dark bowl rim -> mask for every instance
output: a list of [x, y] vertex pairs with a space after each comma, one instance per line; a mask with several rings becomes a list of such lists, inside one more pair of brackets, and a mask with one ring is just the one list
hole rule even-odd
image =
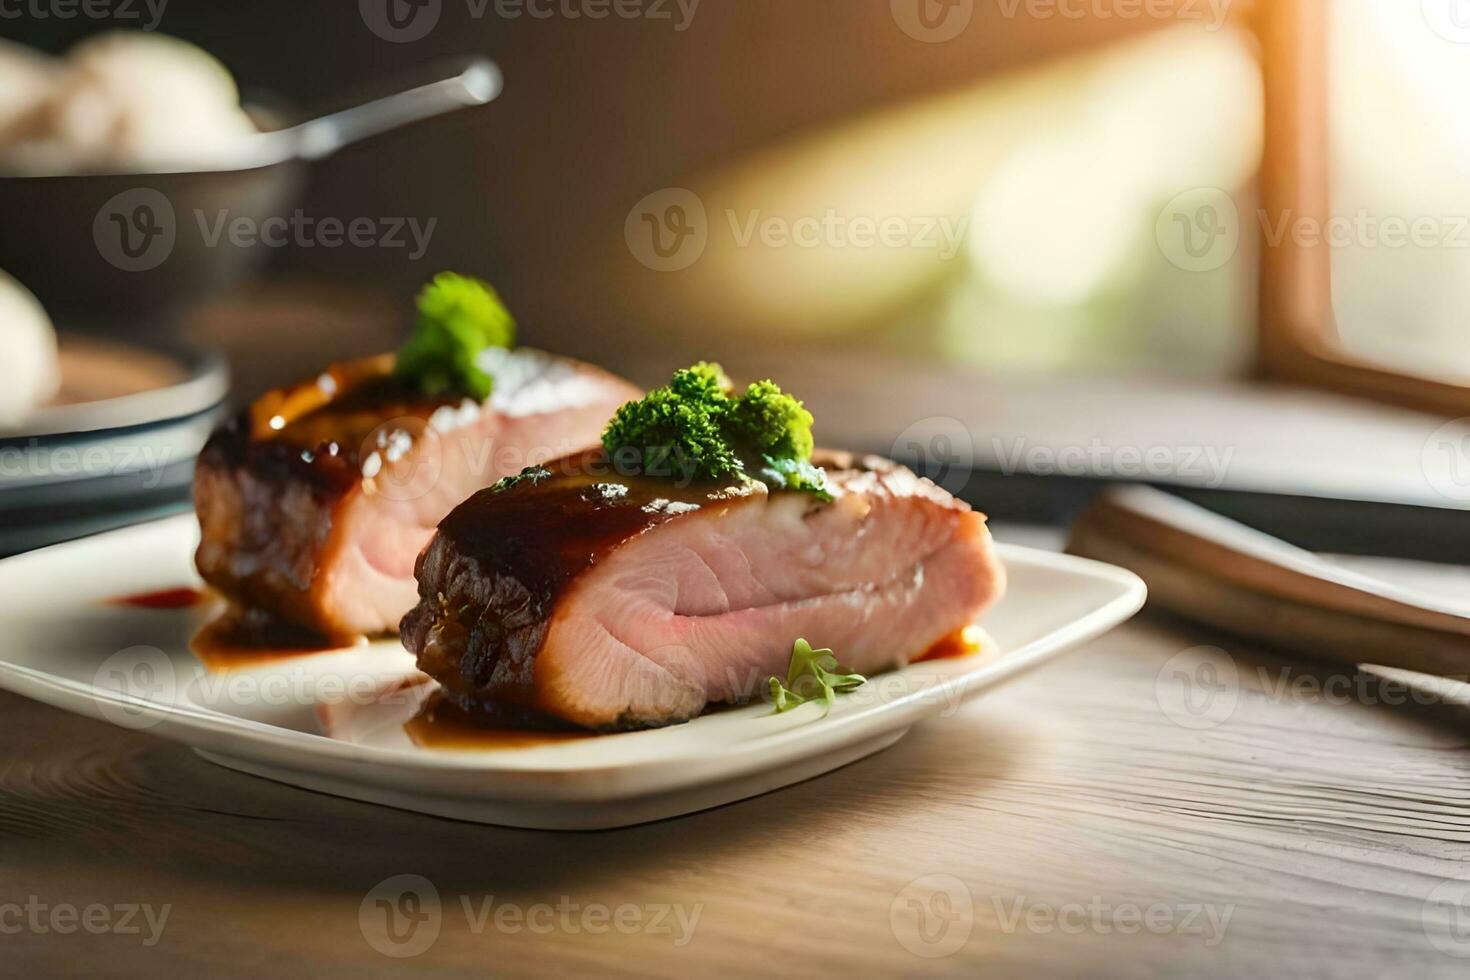
[[39, 439], [58, 440], [71, 436], [132, 430], [193, 417], [217, 408], [228, 398], [230, 385], [228, 366], [222, 354], [213, 350], [182, 345], [125, 345], [168, 357], [185, 370], [186, 378], [173, 384], [128, 395], [88, 402], [42, 408], [16, 426], [0, 427], [0, 445]]
[[305, 166], [307, 162], [296, 158], [290, 158], [251, 166], [227, 168], [191, 169], [140, 171], [94, 171], [48, 174], [30, 174], [0, 170], [0, 182], [19, 183], [60, 183], [69, 181], [132, 180], [142, 182], [182, 178], [207, 178], [225, 175], [247, 175], [291, 166]]

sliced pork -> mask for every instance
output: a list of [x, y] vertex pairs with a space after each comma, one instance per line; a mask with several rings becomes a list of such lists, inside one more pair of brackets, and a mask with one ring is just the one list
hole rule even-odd
[[833, 649], [843, 665], [864, 674], [906, 664], [971, 622], [1003, 593], [1005, 578], [982, 515], [925, 479], [884, 459], [826, 456], [830, 504], [802, 492], [772, 492], [755, 482], [679, 487], [667, 480], [613, 475], [600, 449], [555, 462], [505, 488], [480, 492], [450, 513], [418, 563], [419, 604], [402, 622], [401, 637], [422, 668], [462, 707], [496, 713], [517, 709], [600, 730], [657, 726], [690, 719], [711, 703], [747, 700], [773, 675], [784, 675], [795, 638]]
[[642, 394], [626, 382], [591, 365], [526, 349], [488, 352], [495, 389], [484, 405], [459, 398], [428, 398], [407, 389], [393, 377], [392, 355], [338, 366], [307, 384], [271, 393], [213, 435], [199, 458], [194, 495], [202, 536], [195, 563], [204, 579], [238, 604], [340, 640], [394, 631], [417, 597], [413, 564], [441, 519], [473, 492], [525, 467], [597, 444], [603, 426], [619, 405]]

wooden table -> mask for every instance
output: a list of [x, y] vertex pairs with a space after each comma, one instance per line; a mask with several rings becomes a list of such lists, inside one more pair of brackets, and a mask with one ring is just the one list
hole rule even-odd
[[[712, 969], [735, 975], [1237, 976], [1466, 976], [1470, 931], [1449, 932], [1448, 909], [1425, 898], [1464, 894], [1443, 880], [1470, 873], [1470, 713], [1452, 704], [1403, 704], [1403, 693], [1344, 674], [1295, 667], [1193, 627], [1146, 616], [946, 718], [923, 724], [882, 754], [782, 792], [686, 818], [616, 832], [563, 834], [481, 827], [330, 798], [219, 769], [172, 743], [81, 719], [5, 694], [0, 702], [0, 972], [20, 976], [82, 974], [357, 976], [404, 968], [432, 974], [691, 976]], [[405, 873], [429, 880], [441, 903], [437, 918], [401, 919], [408, 942], [428, 948], [401, 961], [380, 953], [387, 921], [377, 899], [414, 914], [379, 883]], [[1240, 681], [1227, 718], [1218, 701], [1190, 715], [1176, 684], [1209, 644], [1227, 649]], [[121, 934], [126, 905], [150, 907], [159, 931], [138, 911]], [[71, 922], [66, 908], [94, 916], [92, 933]]]

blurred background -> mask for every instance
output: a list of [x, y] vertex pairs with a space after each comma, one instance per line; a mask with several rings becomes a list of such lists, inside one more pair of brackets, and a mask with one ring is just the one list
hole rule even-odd
[[[448, 56], [486, 52], [504, 68], [506, 91], [496, 103], [353, 146], [311, 168], [300, 206], [309, 217], [438, 219], [427, 249], [287, 246], [269, 251], [270, 281], [373, 286], [403, 308], [417, 285], [440, 268], [467, 269], [495, 282], [521, 317], [529, 341], [598, 358], [659, 349], [672, 337], [714, 357], [742, 347], [752, 335], [791, 343], [858, 344], [1029, 370], [1065, 367], [1205, 373], [1238, 372], [1249, 360], [1253, 307], [1250, 251], [1205, 274], [1177, 268], [1155, 241], [1155, 219], [1171, 197], [1200, 186], [1246, 195], [1260, 156], [1261, 82], [1241, 3], [1228, 0], [1135, 3], [902, 0], [836, 4], [779, 0], [649, 0], [627, 6], [636, 16], [566, 16], [583, 3], [436, 2], [415, 15], [438, 20], [419, 41], [384, 41], [355, 7], [262, 0], [248, 5], [168, 0], [156, 30], [200, 46], [229, 68], [248, 102], [307, 113]], [[624, 240], [630, 210], [665, 188], [688, 188], [704, 203], [705, 253], [677, 273], [648, 269]], [[4, 20], [5, 37], [53, 54], [128, 22], [51, 17]], [[888, 238], [865, 239], [863, 222], [890, 223]]]
[[[889, 452], [917, 425], [916, 445], [932, 448], [947, 426], [964, 430], [956, 466], [1014, 474], [1034, 469], [1026, 455], [1004, 464], [1001, 442], [1014, 434], [1037, 446], [1214, 446], [1234, 453], [1229, 473], [1164, 472], [1162, 479], [1260, 493], [1460, 507], [1470, 504], [1470, 478], [1446, 493], [1425, 470], [1426, 417], [1256, 383], [1262, 248], [1330, 248], [1334, 343], [1385, 368], [1458, 381], [1470, 364], [1458, 311], [1470, 280], [1470, 131], [1462, 96], [1470, 76], [1470, 31], [1453, 0], [853, 0], [363, 0], [356, 4], [97, 1], [84, 12], [64, 0], [28, 0], [0, 13], [0, 193], [38, 228], [0, 229], [0, 256], [61, 324], [116, 338], [183, 340], [226, 352], [239, 400], [342, 359], [392, 348], [406, 331], [412, 293], [439, 269], [463, 270], [494, 282], [520, 320], [524, 342], [600, 362], [646, 382], [696, 355], [775, 375], [827, 410], [829, 440]], [[272, 128], [422, 81], [456, 57], [481, 54], [501, 66], [505, 91], [492, 102], [405, 126], [280, 171], [272, 187], [239, 186], [201, 206], [177, 207], [177, 247], [160, 265], [124, 271], [98, 247], [44, 253], [35, 243], [61, 224], [92, 242], [99, 203], [47, 179], [72, 171], [111, 173], [107, 200], [141, 185], [137, 172], [228, 167], [242, 102], [253, 126]], [[1317, 108], [1329, 135], [1330, 214], [1260, 204], [1269, 67], [1289, 93], [1295, 67], [1325, 54], [1331, 95]], [[279, 244], [246, 243], [229, 269], [195, 262], [184, 240], [209, 237], [218, 217], [279, 213], [309, 221]], [[1321, 8], [1320, 30], [1276, 31], [1276, 51], [1263, 51], [1261, 24], [1279, 9]], [[320, 229], [329, 222], [364, 228], [362, 242], [328, 241]], [[149, 44], [131, 53], [101, 35], [122, 30]], [[95, 271], [114, 276], [100, 292], [83, 287]], [[117, 91], [145, 109], [109, 109]], [[889, 398], [857, 396], [885, 379]]]

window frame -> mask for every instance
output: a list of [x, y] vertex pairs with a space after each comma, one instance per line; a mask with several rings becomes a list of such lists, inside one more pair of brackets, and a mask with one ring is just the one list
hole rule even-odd
[[[1307, 385], [1452, 417], [1470, 416], [1470, 387], [1430, 376], [1390, 369], [1349, 352], [1339, 341], [1331, 293], [1331, 246], [1324, 239], [1305, 245], [1288, 235], [1274, 245], [1260, 236], [1258, 356], [1259, 372], [1270, 379]], [[1326, 224], [1331, 216], [1331, 170], [1329, 132], [1329, 0], [1270, 0], [1255, 7], [1253, 29], [1261, 45], [1264, 92], [1264, 145], [1260, 181], [1260, 205], [1266, 215], [1292, 214]]]

